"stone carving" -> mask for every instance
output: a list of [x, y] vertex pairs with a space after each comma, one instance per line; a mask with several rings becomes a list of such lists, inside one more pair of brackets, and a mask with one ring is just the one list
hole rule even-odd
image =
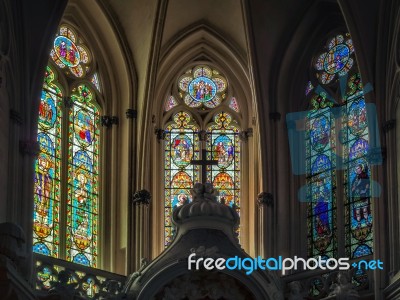
[[217, 189], [216, 191], [211, 183], [200, 184], [202, 183], [196, 183], [191, 191], [191, 193], [193, 197], [193, 201], [198, 201], [204, 199], [206, 199], [212, 201], [216, 201], [218, 194]]
[[49, 290], [49, 294], [56, 294], [59, 298], [60, 300], [79, 299], [85, 299], [82, 294], [78, 289], [77, 291], [78, 283], [69, 283], [70, 276], [68, 272], [63, 270], [59, 272], [58, 277], [58, 282], [52, 282], [53, 287]]
[[303, 288], [300, 282], [298, 281], [292, 281], [294, 282], [290, 282], [288, 285], [290, 292], [289, 297], [288, 295], [288, 300], [302, 300], [304, 299], [303, 294]]
[[13, 223], [8, 222], [0, 224], [0, 256], [3, 256], [10, 260], [15, 266], [18, 269], [22, 269], [27, 256], [24, 246], [25, 242], [25, 236], [23, 230], [17, 225]]
[[332, 296], [336, 296], [336, 299], [341, 300], [348, 300], [359, 299], [359, 295], [357, 291], [355, 290], [353, 285], [349, 281], [347, 274], [343, 272], [339, 272], [337, 276], [337, 283], [333, 283], [330, 288], [333, 291], [328, 295]]
[[252, 299], [248, 290], [240, 283], [228, 275], [219, 273], [205, 273], [200, 272], [192, 274], [186, 274], [177, 278], [173, 279], [171, 283], [166, 286], [160, 294], [160, 299], [166, 300], [189, 299], [193, 300], [208, 299], [234, 299], [239, 300]]
[[151, 196], [150, 192], [144, 189], [142, 190], [140, 190], [134, 193], [133, 197], [132, 202], [134, 205], [138, 204], [142, 204], [149, 205], [151, 200]]
[[262, 192], [258, 194], [257, 201], [259, 205], [273, 206], [273, 195], [270, 193], [264, 192]]
[[216, 246], [212, 246], [214, 247], [207, 248], [204, 246], [200, 246], [196, 249], [197, 248], [191, 248], [190, 251], [191, 253], [195, 253], [197, 257], [215, 257], [217, 252], [218, 252], [218, 247]]

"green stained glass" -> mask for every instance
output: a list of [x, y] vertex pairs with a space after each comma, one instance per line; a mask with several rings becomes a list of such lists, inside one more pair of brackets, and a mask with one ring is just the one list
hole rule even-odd
[[38, 136], [37, 138], [40, 148], [39, 154], [35, 162], [34, 195], [33, 236], [33, 251], [45, 255], [55, 257], [59, 257], [59, 219], [60, 185], [61, 149], [62, 94], [56, 83], [56, 73], [48, 66], [46, 70], [43, 88], [39, 105]]
[[99, 147], [99, 112], [94, 102], [94, 93], [85, 85], [79, 85], [73, 92], [71, 98], [73, 106], [69, 113], [69, 141], [68, 164], [68, 188], [67, 219], [67, 260], [93, 267], [97, 267], [98, 210], [98, 200], [99, 196], [98, 183]]

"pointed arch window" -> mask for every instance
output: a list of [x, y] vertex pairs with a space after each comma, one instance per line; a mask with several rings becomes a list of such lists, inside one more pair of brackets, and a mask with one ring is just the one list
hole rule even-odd
[[[328, 40], [326, 47], [316, 58], [313, 65], [315, 76], [308, 83], [306, 87], [306, 96], [310, 100], [311, 108], [306, 121], [307, 180], [308, 222], [308, 257], [318, 256], [329, 257], [347, 256], [353, 259], [373, 255], [373, 212], [371, 198], [373, 191], [371, 183], [370, 162], [368, 158], [369, 144], [369, 136], [367, 112], [367, 106], [364, 96], [365, 91], [354, 55], [354, 47], [349, 34], [339, 34]], [[339, 228], [338, 224], [345, 225]]]
[[[212, 182], [219, 191], [219, 200], [227, 205], [234, 206], [240, 213], [240, 205], [239, 201], [241, 188], [240, 178], [241, 150], [239, 135], [240, 128], [234, 114], [239, 112], [238, 102], [228, 88], [228, 83], [225, 77], [218, 70], [206, 65], [199, 65], [190, 69], [178, 78], [174, 93], [166, 98], [164, 108], [164, 114], [169, 114], [169, 121], [165, 127], [164, 157], [165, 161], [164, 176], [164, 192], [165, 200], [164, 209], [165, 247], [173, 241], [174, 229], [171, 222], [172, 213], [175, 207], [182, 205], [191, 201], [190, 190], [195, 182], [207, 181]], [[200, 159], [202, 149], [206, 150], [207, 160], [213, 159], [218, 160], [218, 165], [207, 167], [206, 179], [201, 178], [201, 171], [199, 166], [190, 164], [190, 161]], [[228, 101], [227, 95], [232, 96]]]
[[[72, 27], [67, 25], [61, 25], [53, 44], [45, 76], [39, 108], [38, 137], [40, 152], [35, 164], [33, 232], [33, 251], [40, 254], [63, 259], [95, 268], [98, 264], [98, 246], [97, 241], [99, 222], [98, 214], [99, 200], [99, 162], [100, 120], [99, 107], [96, 100], [97, 95], [95, 91], [100, 89], [100, 80], [93, 63], [91, 53]], [[64, 84], [60, 84], [61, 78]]]

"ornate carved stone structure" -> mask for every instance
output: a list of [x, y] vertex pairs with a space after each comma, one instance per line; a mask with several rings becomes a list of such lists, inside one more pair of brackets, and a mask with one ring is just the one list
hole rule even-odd
[[216, 258], [220, 257], [225, 258], [234, 257], [249, 258], [248, 254], [242, 250], [238, 242], [235, 231], [239, 223], [239, 217], [234, 209], [217, 201], [216, 192], [210, 183], [204, 184], [197, 183], [192, 190], [193, 202], [177, 207], [173, 213], [173, 222], [176, 227], [176, 235], [172, 244], [157, 258], [138, 272], [131, 275], [124, 289], [127, 299], [182, 299], [186, 297], [193, 299], [283, 299], [278, 278], [269, 272], [256, 270], [249, 277], [244, 271], [232, 270], [207, 271], [203, 269], [196, 271], [188, 269], [188, 256], [195, 252], [196, 257], [208, 258], [212, 257]]
[[12, 223], [0, 223], [0, 291], [1, 299], [8, 300], [24, 300], [35, 299], [35, 297], [32, 289], [24, 276], [28, 275], [26, 271], [27, 255], [25, 252], [25, 235], [22, 229], [18, 226]]

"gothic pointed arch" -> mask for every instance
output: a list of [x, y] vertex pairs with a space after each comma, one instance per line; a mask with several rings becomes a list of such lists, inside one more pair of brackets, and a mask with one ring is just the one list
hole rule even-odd
[[[171, 39], [161, 50], [161, 58], [157, 78], [157, 84], [154, 94], [155, 101], [152, 109], [154, 130], [160, 134], [154, 136], [153, 143], [153, 156], [159, 158], [166, 154], [165, 145], [171, 145], [170, 136], [167, 124], [170, 124], [177, 114], [188, 112], [199, 126], [198, 139], [195, 146], [194, 155], [201, 156], [201, 149], [208, 147], [209, 154], [208, 159], [215, 158], [213, 154], [216, 150], [216, 140], [220, 134], [228, 138], [219, 137], [225, 149], [237, 147], [238, 151], [230, 151], [231, 156], [227, 155], [226, 165], [232, 166], [228, 173], [218, 172], [218, 165], [210, 168], [209, 179], [220, 185], [221, 191], [227, 195], [223, 200], [228, 204], [237, 206], [242, 218], [241, 230], [245, 233], [241, 235], [241, 244], [254, 250], [254, 232], [249, 232], [253, 225], [249, 218], [255, 212], [254, 203], [251, 199], [255, 198], [257, 182], [254, 169], [249, 169], [248, 163], [250, 157], [258, 156], [253, 148], [253, 139], [242, 139], [253, 125], [254, 108], [251, 89], [250, 76], [246, 70], [245, 58], [231, 48], [232, 44], [227, 39], [223, 40], [220, 34], [209, 25], [202, 23], [193, 25]], [[161, 200], [153, 208], [152, 214], [154, 218], [165, 220], [165, 216], [173, 212], [172, 202], [166, 199], [164, 191], [170, 183], [164, 175], [164, 167], [154, 163], [153, 168], [154, 173], [153, 181], [163, 183], [152, 187], [153, 193]], [[215, 88], [215, 92], [211, 89], [210, 100], [196, 101], [196, 94], [190, 95], [196, 83], [197, 70], [204, 73], [204, 82]], [[158, 253], [164, 248], [159, 246], [164, 244], [164, 236], [160, 236], [157, 232], [165, 233], [165, 221], [161, 221], [153, 228], [154, 236], [153, 242], [158, 248], [154, 247], [153, 255]], [[218, 127], [216, 119], [219, 114], [233, 121], [227, 128]], [[173, 233], [173, 224], [167, 231]], [[230, 174], [224, 177], [231, 180], [223, 180], [223, 175]], [[240, 191], [234, 187], [241, 185]], [[221, 133], [225, 130], [233, 133]], [[229, 160], [236, 163], [229, 164]], [[196, 46], [192, 46], [195, 40]]]
[[[130, 153], [122, 153], [120, 149], [125, 145], [128, 150], [132, 142], [132, 125], [130, 121], [118, 125], [118, 119], [125, 118], [125, 109], [134, 107], [135, 75], [133, 64], [126, 54], [125, 42], [119, 33], [107, 7], [100, 3], [70, 1], [52, 42], [39, 111], [39, 139], [43, 131], [53, 130], [54, 134], [47, 135], [55, 141], [52, 159], [45, 165], [53, 168], [47, 175], [52, 183], [46, 198], [47, 181], [38, 171], [46, 163], [38, 164], [35, 182], [35, 210], [34, 225], [41, 219], [51, 226], [53, 239], [48, 241], [43, 232], [34, 227], [34, 252], [47, 255], [92, 267], [101, 268], [116, 272], [124, 273], [123, 266], [127, 259], [125, 255], [121, 255], [121, 247], [126, 250], [127, 237], [120, 228], [127, 228], [128, 216], [126, 209], [121, 209], [120, 222], [112, 222], [112, 212], [128, 205], [128, 195], [131, 191], [130, 183], [133, 179], [128, 169], [118, 167], [129, 161]], [[48, 199], [44, 206], [36, 197]], [[44, 251], [39, 242], [47, 247], [50, 251]], [[101, 38], [102, 34], [108, 34], [106, 41]], [[117, 142], [119, 138], [123, 139], [119, 146]], [[114, 65], [122, 67], [115, 70]], [[48, 128], [54, 123], [56, 127]]]

